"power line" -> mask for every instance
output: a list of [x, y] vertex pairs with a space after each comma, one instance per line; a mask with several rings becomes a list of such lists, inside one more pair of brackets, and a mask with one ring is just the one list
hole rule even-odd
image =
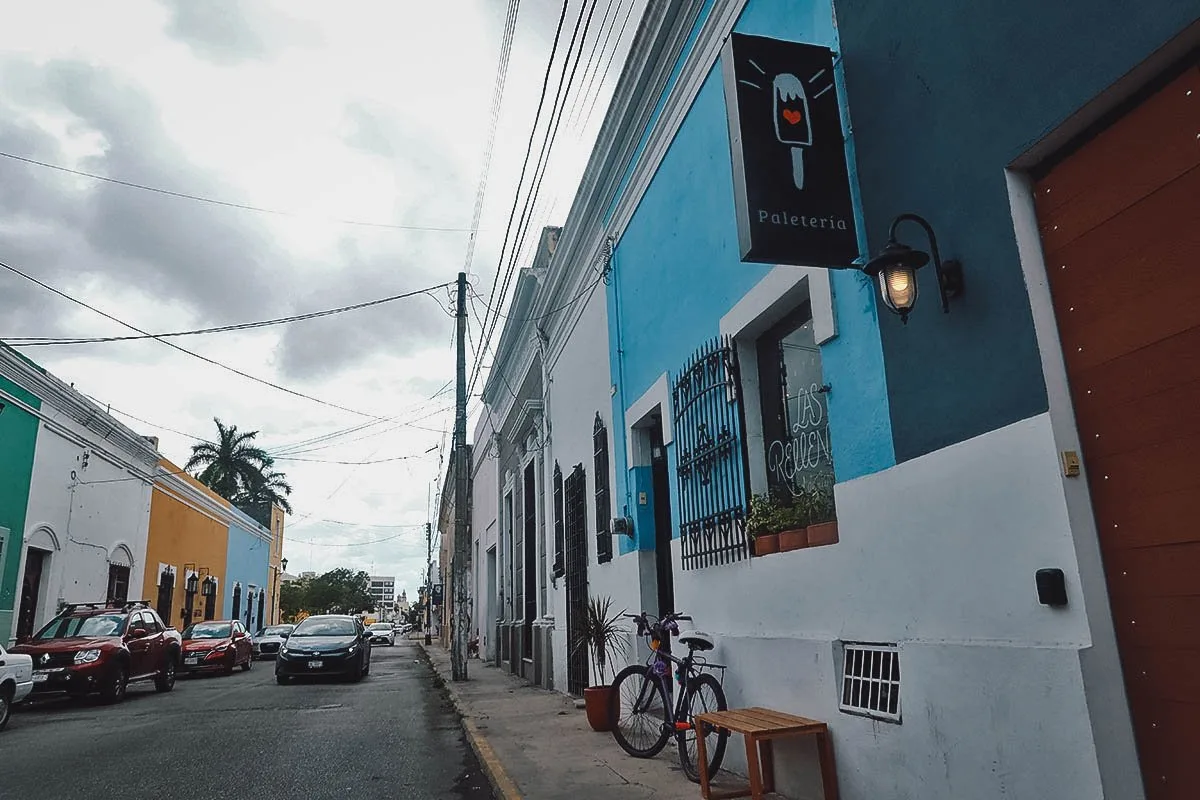
[[631, 0], [624, 19], [614, 47], [610, 54], [600, 79], [600, 86], [593, 98], [588, 111], [584, 118], [582, 127], [584, 130], [591, 119], [610, 69], [620, 48], [620, 44], [638, 0]]
[[345, 412], [369, 418], [380, 419], [379, 415], [370, 414], [317, 398], [312, 396], [257, 377], [182, 347], [166, 339], [162, 339], [99, 309], [83, 301], [73, 297], [0, 260], [1, 267], [61, 297], [96, 313], [131, 330], [157, 340], [172, 348], [195, 358], [276, 390]]
[[405, 455], [380, 459], [356, 461], [332, 460], [306, 458], [300, 457], [278, 456], [273, 456], [274, 460], [279, 461], [286, 461], [315, 463], [339, 465], [350, 465], [357, 466], [378, 464], [417, 459], [423, 458], [423, 455]]
[[[0, 151], [1, 157], [78, 176], [186, 200], [190, 200], [224, 207], [295, 218], [312, 218], [311, 216], [295, 212], [221, 200], [188, 193], [175, 191], [79, 170], [10, 153]], [[424, 226], [371, 222], [348, 219], [320, 217], [328, 221], [339, 224], [373, 228], [413, 231], [442, 232], [470, 232], [470, 228], [437, 226]]]
[[512, 46], [519, 9], [520, 0], [510, 0], [507, 12], [496, 79], [493, 90], [493, 94], [490, 121], [472, 218], [471, 230], [466, 253], [464, 271], [469, 272], [472, 264], [493, 153], [496, 132], [508, 71]]
[[[523, 162], [505, 232], [496, 273], [490, 290], [488, 303], [494, 302], [496, 293], [504, 263], [504, 252], [508, 245], [521, 194], [521, 190], [529, 163], [548, 88], [550, 78], [570, 0], [564, 0], [543, 79], [541, 91]], [[469, 392], [473, 390], [478, 366], [472, 368]]]
[[21, 347], [143, 340], [247, 330], [319, 318], [380, 305], [423, 294], [438, 299], [430, 293], [438, 289], [450, 285], [450, 282], [373, 300], [335, 308], [260, 321], [190, 330], [130, 336], [96, 337], [8, 337], [3, 339], [15, 347]]

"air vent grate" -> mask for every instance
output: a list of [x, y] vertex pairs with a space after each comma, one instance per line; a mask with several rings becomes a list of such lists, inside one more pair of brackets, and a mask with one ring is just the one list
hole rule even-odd
[[845, 712], [898, 723], [901, 721], [900, 697], [900, 675], [899, 654], [895, 645], [845, 643], [844, 648], [840, 709]]

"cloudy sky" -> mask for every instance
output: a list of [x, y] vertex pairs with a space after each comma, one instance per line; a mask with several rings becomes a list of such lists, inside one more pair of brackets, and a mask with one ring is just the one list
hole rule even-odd
[[[393, 0], [339, 4], [316, 0], [45, 0], [0, 2], [0, 260], [143, 330], [165, 332], [261, 320], [365, 301], [450, 282], [463, 267], [485, 149], [507, 3], [503, 0]], [[173, 341], [214, 361], [360, 414], [304, 399], [230, 373], [152, 340], [28, 347], [23, 352], [100, 403], [140, 433], [160, 436], [163, 455], [182, 464], [196, 436], [214, 436], [213, 416], [260, 434], [295, 488], [285, 550], [291, 572], [347, 566], [395, 576], [412, 594], [423, 572], [428, 498], [452, 415], [453, 393], [437, 393], [454, 377], [449, 292], [444, 289], [364, 310], [250, 332], [184, 337]], [[562, 5], [561, 0], [522, 0], [470, 279], [485, 296], [491, 283]], [[646, 0], [598, 0], [531, 226], [562, 223]], [[120, 336], [131, 331], [0, 269], [0, 337]], [[282, 212], [265, 213], [170, 196], [19, 161], [23, 158], [175, 192]], [[548, 113], [568, 39], [584, 0], [571, 0], [547, 102]]]

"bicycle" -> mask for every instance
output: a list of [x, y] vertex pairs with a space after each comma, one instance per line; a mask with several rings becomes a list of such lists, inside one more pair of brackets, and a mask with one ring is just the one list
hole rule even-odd
[[[678, 640], [689, 649], [683, 658], [670, 654], [670, 637], [679, 635], [678, 621], [691, 621], [688, 615], [670, 613], [657, 620], [645, 612], [625, 615], [638, 623], [637, 636], [647, 638], [652, 653], [645, 664], [629, 665], [617, 675], [613, 683], [611, 714], [614, 738], [625, 752], [637, 758], [651, 758], [661, 752], [672, 736], [676, 737], [682, 769], [691, 781], [699, 782], [694, 715], [729, 708], [720, 681], [711, 671], [719, 670], [723, 680], [725, 665], [712, 664], [696, 653], [713, 649], [714, 642], [706, 633], [692, 632]], [[709, 756], [708, 775], [714, 777], [722, 764], [729, 732], [706, 725], [704, 731], [707, 752]], [[670, 701], [676, 682], [680, 687], [674, 707]], [[671, 681], [672, 665], [676, 667]]]

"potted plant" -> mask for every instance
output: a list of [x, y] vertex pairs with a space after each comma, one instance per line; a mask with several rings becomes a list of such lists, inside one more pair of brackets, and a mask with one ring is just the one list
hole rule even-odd
[[612, 686], [607, 681], [610, 674], [608, 668], [609, 656], [613, 653], [626, 651], [626, 631], [619, 623], [624, 611], [613, 612], [611, 597], [590, 599], [574, 648], [586, 647], [589, 651], [593, 685], [584, 690], [585, 705], [588, 722], [595, 732], [609, 732], [613, 728], [610, 714]]
[[810, 522], [808, 528], [809, 545], [815, 546], [836, 543], [838, 539], [838, 524], [836, 520], [836, 510], [832, 478], [818, 482], [814, 487], [810, 500]]
[[749, 528], [754, 544], [754, 553], [759, 556], [776, 552], [783, 552], [807, 546], [808, 505], [803, 497], [773, 489], [769, 494], [758, 495], [752, 498]]

